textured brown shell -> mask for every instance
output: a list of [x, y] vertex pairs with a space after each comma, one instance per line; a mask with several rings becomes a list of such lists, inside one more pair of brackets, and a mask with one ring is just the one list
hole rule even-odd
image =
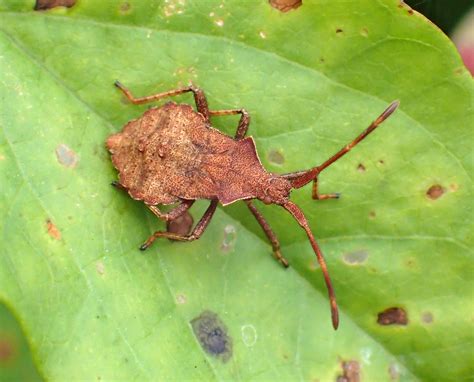
[[107, 147], [112, 154], [112, 162], [119, 172], [119, 181], [128, 191], [132, 198], [143, 201], [149, 205], [177, 203], [180, 199], [194, 200], [201, 199], [218, 199], [225, 205], [241, 199], [251, 198], [262, 193], [262, 188], [268, 184], [271, 176], [262, 166], [258, 157], [253, 139], [249, 137], [238, 141], [207, 125], [203, 116], [192, 109], [189, 105], [170, 102], [161, 107], [148, 110], [141, 117], [126, 124], [122, 131], [109, 137], [107, 141]]

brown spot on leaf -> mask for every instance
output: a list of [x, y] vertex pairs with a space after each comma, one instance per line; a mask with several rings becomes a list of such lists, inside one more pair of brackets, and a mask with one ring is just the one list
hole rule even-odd
[[299, 8], [302, 4], [302, 0], [269, 0], [269, 4], [274, 8], [278, 9], [282, 12], [288, 12], [294, 9], [295, 9]]
[[13, 340], [9, 338], [6, 338], [2, 336], [2, 338], [0, 338], [0, 365], [8, 362], [14, 357], [15, 353], [16, 353], [14, 343], [13, 345]]
[[356, 265], [364, 263], [367, 260], [368, 256], [368, 252], [365, 250], [361, 250], [352, 252], [343, 255], [343, 261], [348, 264], [351, 265]]
[[366, 167], [361, 163], [360, 163], [357, 168], [358, 171], [362, 173], [366, 171]]
[[76, 165], [78, 160], [77, 155], [77, 154], [66, 145], [65, 144], [61, 144], [56, 147], [56, 148], [55, 152], [59, 163], [66, 167], [70, 168], [74, 168]]
[[434, 184], [436, 185], [432, 185], [427, 191], [426, 194], [429, 199], [435, 200], [439, 198], [445, 193], [445, 189], [440, 185], [438, 184]]
[[228, 361], [232, 355], [232, 340], [227, 333], [227, 329], [223, 322], [219, 318], [217, 314], [210, 311], [204, 311], [197, 317], [190, 321], [195, 335], [205, 352], [223, 361], [224, 363]]
[[131, 7], [130, 3], [126, 2], [124, 2], [120, 4], [119, 9], [120, 13], [123, 14], [129, 13], [131, 9]]
[[350, 361], [343, 361], [341, 364], [343, 374], [338, 376], [336, 380], [338, 382], [359, 382], [360, 380], [360, 365], [358, 361], [352, 360], [348, 360]]
[[96, 263], [96, 270], [99, 275], [103, 275], [105, 272], [105, 267], [103, 262], [101, 261], [100, 261]]
[[175, 219], [167, 222], [167, 231], [173, 233], [175, 233], [181, 235], [188, 235], [191, 231], [193, 224], [193, 218], [191, 214], [187, 211], [186, 212], [182, 214], [182, 215]]
[[381, 325], [408, 325], [408, 319], [406, 311], [404, 309], [397, 307], [392, 307], [378, 313], [377, 323]]
[[77, 0], [37, 0], [35, 5], [34, 10], [46, 10], [51, 9], [57, 7], [67, 7], [69, 8], [75, 5], [76, 1]]
[[368, 218], [372, 220], [376, 218], [376, 212], [374, 211], [370, 211], [368, 216], [370, 217]]
[[341, 28], [337, 28], [336, 30], [336, 34], [340, 34], [343, 33], [343, 29]]
[[424, 323], [431, 324], [433, 321], [433, 314], [431, 312], [427, 311], [422, 313], [421, 319]]
[[47, 219], [46, 222], [47, 233], [54, 239], [56, 240], [60, 240], [61, 238], [61, 233], [53, 222], [49, 219]]
[[283, 165], [285, 161], [285, 159], [281, 151], [277, 150], [270, 150], [267, 155], [267, 158], [270, 163], [277, 165]]
[[383, 159], [381, 159], [377, 162], [381, 165], [384, 165], [385, 163]]
[[407, 12], [409, 15], [413, 15], [414, 13], [414, 11], [412, 9], [408, 9]]

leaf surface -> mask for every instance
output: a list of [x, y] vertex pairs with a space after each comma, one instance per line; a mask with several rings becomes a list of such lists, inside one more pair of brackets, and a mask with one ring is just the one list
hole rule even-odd
[[[472, 376], [472, 202], [473, 83], [448, 38], [422, 17], [395, 1], [313, 2], [285, 14], [263, 1], [251, 5], [237, 1], [83, 1], [71, 8], [34, 13], [32, 1], [0, 1], [0, 180], [0, 226], [4, 237], [0, 246], [0, 296], [18, 315], [42, 375], [50, 380], [76, 379], [243, 380], [334, 380], [343, 373], [342, 362], [356, 361], [365, 380], [464, 380]], [[219, 210], [202, 238], [192, 243], [158, 242], [144, 254], [137, 248], [154, 230], [165, 228], [141, 205], [108, 185], [117, 177], [104, 146], [105, 139], [131, 119], [139, 117], [146, 107], [129, 105], [112, 85], [117, 78], [137, 95], [147, 95], [193, 82], [205, 90], [212, 109], [245, 107], [253, 117], [249, 132], [255, 138], [262, 163], [271, 171], [283, 173], [318, 165], [357, 135], [394, 99], [401, 100], [401, 108], [363, 143], [321, 175], [321, 192], [342, 192], [341, 200], [312, 201], [309, 187], [293, 192], [292, 199], [304, 210], [326, 256], [342, 313], [340, 330], [332, 331], [325, 288], [312, 251], [297, 223], [281, 207], [258, 205], [276, 232], [292, 268], [285, 270], [271, 258], [271, 247], [242, 202]], [[215, 312], [232, 343], [231, 355], [217, 357], [203, 349], [190, 323], [204, 312]], [[405, 310], [409, 324], [383, 326], [377, 323], [378, 314], [393, 306]], [[231, 117], [214, 118], [215, 125], [230, 135], [235, 131], [238, 119]], [[204, 201], [192, 208], [196, 222], [207, 206]], [[187, 94], [176, 99], [183, 103], [193, 101]]]

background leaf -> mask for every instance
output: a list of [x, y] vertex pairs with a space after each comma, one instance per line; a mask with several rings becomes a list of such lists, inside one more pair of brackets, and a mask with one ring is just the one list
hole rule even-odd
[[[333, 380], [342, 373], [342, 361], [356, 361], [365, 380], [463, 380], [472, 376], [472, 172], [473, 82], [448, 39], [426, 20], [397, 1], [316, 1], [284, 14], [264, 2], [167, 0], [162, 2], [82, 0], [72, 8], [33, 13], [33, 1], [0, 1], [0, 119], [1, 228], [4, 236], [0, 247], [0, 296], [18, 315], [42, 374], [48, 379], [154, 379], [167, 380], [276, 379]], [[317, 165], [353, 138], [395, 98], [402, 106], [375, 134], [321, 176], [321, 191], [343, 193], [339, 201], [314, 202], [307, 187], [291, 196], [305, 211], [326, 255], [342, 312], [340, 331], [332, 331], [324, 286], [308, 242], [292, 218], [276, 206], [260, 206], [282, 242], [282, 251], [293, 267], [285, 271], [270, 257], [271, 249], [258, 226], [241, 203], [219, 210], [207, 232], [199, 241], [183, 244], [160, 241], [145, 254], [136, 249], [152, 231], [163, 227], [142, 206], [108, 185], [117, 177], [103, 144], [107, 136], [147, 109], [127, 104], [112, 84], [118, 78], [139, 96], [173, 88], [192, 80], [206, 91], [212, 109], [246, 107], [252, 115], [251, 135], [255, 137], [262, 162], [270, 171], [287, 172]], [[206, 310], [217, 314], [233, 343], [228, 362], [204, 352], [189, 323]], [[377, 325], [377, 314], [393, 306], [407, 311], [408, 326]], [[230, 134], [235, 130], [237, 118], [215, 118], [215, 125]], [[196, 220], [205, 209], [206, 201], [192, 209]], [[434, 185], [443, 192], [436, 199], [429, 191]], [[178, 101], [191, 102], [191, 96], [182, 96]]]

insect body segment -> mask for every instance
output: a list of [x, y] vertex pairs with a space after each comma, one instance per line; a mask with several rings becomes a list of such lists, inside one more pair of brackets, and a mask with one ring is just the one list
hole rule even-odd
[[[210, 201], [209, 206], [190, 234], [182, 235], [164, 231], [156, 231], [140, 248], [144, 250], [152, 244], [156, 238], [163, 237], [180, 241], [190, 241], [198, 239], [206, 229], [219, 203], [226, 205], [243, 200], [262, 228], [272, 246], [274, 257], [287, 268], [290, 263], [281, 255], [279, 241], [266, 220], [251, 200], [258, 199], [267, 204], [277, 204], [289, 211], [306, 233], [322, 270], [329, 295], [333, 327], [337, 329], [339, 322], [338, 310], [335, 295], [324, 258], [303, 213], [290, 199], [290, 193], [293, 188], [299, 188], [313, 181], [313, 199], [337, 198], [339, 194], [319, 194], [317, 186], [318, 177], [321, 172], [344, 155], [369, 134], [398, 107], [398, 101], [393, 102], [364, 132], [321, 165], [308, 170], [280, 175], [267, 172], [260, 162], [252, 136], [245, 137], [250, 121], [250, 115], [243, 109], [210, 111], [203, 91], [193, 85], [137, 99], [120, 82], [114, 83], [133, 104], [141, 104], [189, 92], [193, 92], [197, 112], [189, 105], [169, 102], [162, 106], [149, 109], [141, 117], [126, 124], [122, 131], [109, 137], [106, 144], [112, 155], [112, 162], [119, 172], [119, 182], [112, 183], [130, 194], [132, 198], [143, 201], [158, 218], [169, 221], [178, 217], [190, 208], [197, 199], [206, 199]], [[241, 114], [235, 137], [227, 136], [211, 126], [210, 117], [232, 115]], [[158, 205], [177, 204], [168, 214], [161, 212]]]

